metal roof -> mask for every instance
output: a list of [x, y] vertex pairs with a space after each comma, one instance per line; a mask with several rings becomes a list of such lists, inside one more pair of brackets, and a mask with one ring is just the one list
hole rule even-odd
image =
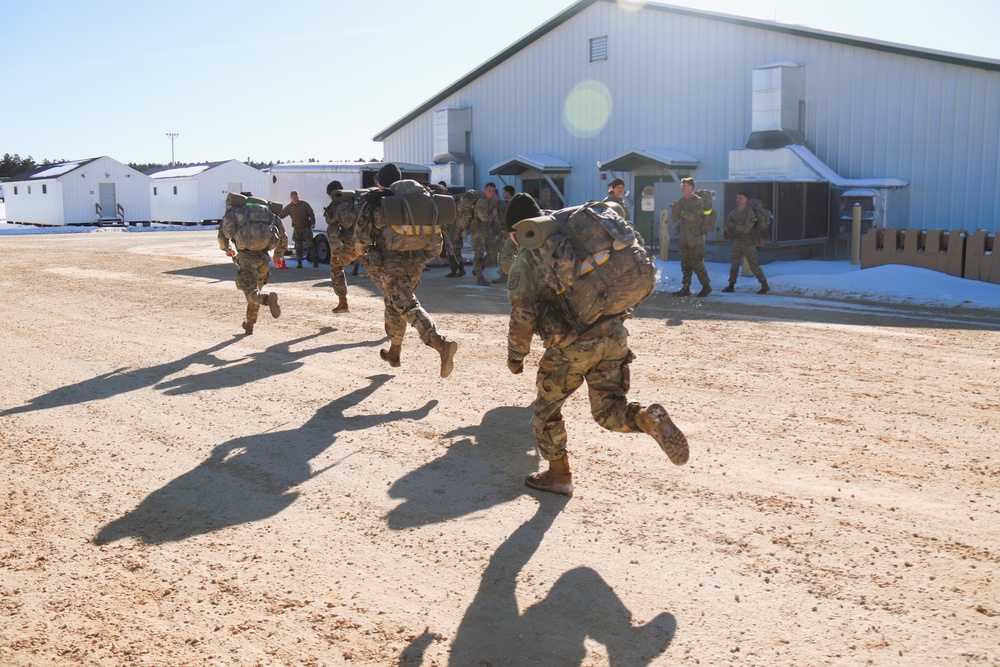
[[38, 166], [26, 174], [21, 174], [14, 177], [18, 180], [33, 180], [55, 178], [59, 177], [101, 158], [98, 157], [84, 159]]
[[[666, 12], [684, 16], [699, 18], [851, 46], [991, 71], [1000, 71], [1000, 60], [971, 56], [871, 39], [776, 22], [692, 9], [651, 2], [645, 2], [644, 9]], [[575, 16], [598, 2], [615, 2], [615, 0], [579, 0], [463, 77], [435, 95], [409, 113], [375, 135], [372, 141], [382, 141], [421, 115]]]
[[633, 149], [623, 154], [606, 161], [602, 161], [599, 167], [601, 171], [631, 171], [641, 166], [652, 163], [667, 168], [685, 168], [692, 169], [698, 166], [699, 160], [693, 156], [674, 149], [666, 148], [651, 148], [647, 149]]
[[568, 163], [552, 156], [540, 154], [519, 154], [490, 168], [489, 173], [503, 175], [518, 175], [530, 170], [540, 173], [567, 173], [572, 171], [572, 166]]

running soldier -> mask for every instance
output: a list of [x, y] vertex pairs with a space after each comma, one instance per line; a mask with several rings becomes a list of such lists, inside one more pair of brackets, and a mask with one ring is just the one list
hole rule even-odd
[[680, 241], [679, 251], [682, 274], [682, 288], [672, 294], [679, 297], [691, 295], [690, 287], [692, 280], [692, 273], [696, 274], [703, 288], [695, 296], [704, 297], [710, 294], [712, 290], [704, 260], [706, 255], [705, 244], [705, 213], [702, 198], [694, 195], [695, 183], [694, 178], [682, 178], [681, 183], [682, 198], [671, 204], [672, 220], [679, 223], [677, 228]]
[[[653, 437], [674, 464], [681, 465], [687, 461], [689, 449], [686, 437], [674, 424], [663, 407], [657, 403], [646, 407], [627, 399], [629, 384], [629, 363], [635, 358], [628, 346], [625, 314], [603, 317], [582, 331], [572, 325], [563, 312], [563, 302], [545, 277], [540, 252], [521, 247], [512, 267], [508, 287], [511, 309], [509, 325], [507, 366], [512, 373], [520, 374], [534, 334], [539, 335], [546, 350], [539, 363], [536, 381], [537, 393], [533, 406], [532, 426], [541, 458], [548, 461], [548, 471], [528, 475], [525, 482], [530, 488], [572, 496], [573, 486], [567, 450], [567, 436], [561, 409], [566, 400], [585, 382], [588, 386], [592, 416], [604, 429], [626, 433], [643, 432]], [[531, 195], [518, 193], [510, 203], [505, 223], [513, 229], [518, 222], [543, 214]]]
[[746, 257], [751, 272], [758, 280], [760, 284], [759, 294], [765, 294], [771, 290], [765, 275], [760, 266], [756, 246], [759, 235], [757, 217], [752, 207], [748, 206], [748, 198], [746, 192], [739, 192], [736, 197], [737, 207], [730, 213], [725, 222], [725, 228], [728, 238], [732, 238], [733, 246], [730, 256], [731, 263], [729, 277], [729, 283], [721, 292], [734, 293], [742, 259]]
[[[447, 340], [437, 332], [434, 322], [415, 297], [415, 292], [427, 263], [441, 253], [440, 235], [436, 237], [437, 242], [432, 249], [421, 251], [397, 251], [386, 248], [384, 232], [386, 225], [385, 214], [382, 207], [382, 198], [394, 196], [389, 187], [401, 180], [400, 170], [392, 163], [387, 163], [379, 171], [376, 177], [377, 190], [370, 192], [365, 196], [358, 224], [357, 234], [367, 249], [363, 259], [368, 274], [384, 295], [384, 316], [385, 330], [390, 340], [390, 348], [380, 350], [380, 355], [392, 368], [401, 366], [401, 348], [407, 324], [416, 329], [422, 341], [439, 353], [441, 360], [440, 377], [448, 377], [452, 371], [458, 343]], [[402, 181], [417, 186], [414, 181]]]
[[332, 309], [333, 313], [348, 313], [347, 286], [345, 269], [362, 255], [364, 250], [357, 242], [355, 232], [355, 225], [360, 206], [358, 198], [354, 191], [344, 190], [339, 180], [329, 182], [326, 190], [331, 203], [323, 209], [324, 217], [328, 225], [327, 232], [331, 246], [330, 273], [333, 288], [339, 300], [337, 305]]
[[[267, 282], [269, 275], [270, 251], [275, 260], [279, 260], [287, 249], [288, 241], [282, 225], [273, 210], [281, 210], [280, 204], [266, 202], [255, 198], [249, 199], [230, 192], [226, 199], [227, 208], [218, 231], [219, 248], [232, 258], [237, 267], [235, 282], [238, 289], [245, 294], [247, 305], [245, 319], [241, 326], [247, 335], [252, 334], [261, 305], [267, 305], [273, 318], [278, 318], [281, 313], [276, 292], [264, 293], [260, 291]], [[230, 244], [231, 240], [235, 246], [235, 251]]]

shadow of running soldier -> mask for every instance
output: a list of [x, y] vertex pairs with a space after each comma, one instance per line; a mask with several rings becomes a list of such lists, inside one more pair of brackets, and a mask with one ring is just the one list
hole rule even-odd
[[1, 416], [97, 401], [155, 385], [167, 377], [195, 365], [202, 365], [214, 368], [224, 367], [237, 362], [218, 358], [215, 354], [235, 342], [238, 338], [230, 338], [211, 347], [191, 354], [176, 360], [148, 367], [129, 369], [124, 367], [72, 384], [57, 388], [29, 400], [27, 404], [0, 412]]
[[[616, 284], [618, 278], [638, 274], [651, 262], [631, 224], [616, 215], [604, 213], [619, 234], [612, 239], [598, 213], [570, 214], [567, 222], [545, 215], [531, 196], [522, 192], [511, 199], [507, 211], [505, 224], [517, 233], [520, 246], [510, 274], [508, 293], [511, 304], [508, 343], [508, 370], [520, 374], [534, 334], [540, 334], [545, 350], [538, 367], [532, 425], [541, 457], [550, 463], [547, 471], [528, 475], [525, 481], [530, 488], [572, 496], [573, 485], [566, 444], [567, 438], [561, 408], [567, 399], [586, 381], [593, 419], [607, 430], [626, 433], [643, 432], [653, 437], [674, 464], [683, 465], [688, 459], [688, 441], [659, 403], [646, 407], [626, 399], [630, 381], [629, 366], [635, 355], [629, 349], [624, 319], [631, 315], [631, 307], [622, 312], [603, 313], [588, 325], [575, 310], [583, 305], [572, 298], [576, 293], [597, 297], [595, 293], [586, 291], [588, 285]], [[579, 256], [561, 257], [559, 252], [573, 253], [579, 245], [589, 254], [596, 251], [583, 242], [607, 237], [606, 262], [596, 262], [593, 255], [576, 263], [571, 282], [567, 282], [561, 265], [573, 265]], [[517, 230], [521, 226], [554, 229], [550, 240], [529, 248]], [[583, 264], [589, 264], [590, 277], [584, 278]], [[571, 237], [559, 246], [560, 238]], [[627, 232], [630, 242], [622, 242]]]
[[270, 518], [292, 504], [300, 494], [294, 488], [336, 466], [353, 453], [322, 469], [313, 471], [309, 462], [332, 445], [338, 433], [363, 430], [385, 423], [408, 419], [423, 420], [438, 403], [432, 400], [419, 409], [391, 412], [381, 415], [344, 415], [346, 411], [359, 405], [393, 377], [387, 374], [369, 377], [370, 385], [351, 392], [323, 407], [301, 427], [233, 439], [216, 447], [205, 461], [147, 496], [133, 511], [101, 528], [94, 541], [98, 545], [131, 536], [151, 544], [183, 540], [194, 535], [208, 533], [232, 526]]
[[[520, 612], [517, 597], [518, 576], [538, 549], [544, 536], [568, 500], [549, 496], [541, 498], [536, 514], [516, 530], [494, 553], [483, 574], [479, 589], [459, 625], [449, 653], [449, 665], [456, 667], [471, 665], [525, 665], [532, 664], [560, 667], [582, 665], [586, 657], [585, 639], [590, 638], [606, 647], [610, 665], [617, 667], [637, 667], [649, 664], [667, 649], [675, 634], [676, 621], [672, 614], [662, 612], [642, 626], [634, 626], [631, 613], [614, 591], [593, 568], [577, 567], [561, 575], [544, 599]], [[432, 635], [426, 632], [401, 654], [409, 659], [399, 665], [418, 664], [415, 659], [423, 656]]]
[[536, 453], [525, 444], [530, 436], [527, 424], [531, 409], [525, 407], [501, 406], [484, 413], [480, 424], [453, 430], [441, 437], [445, 442], [452, 438], [461, 438], [451, 444], [443, 455], [406, 474], [395, 482], [388, 491], [389, 497], [406, 499], [386, 515], [387, 526], [393, 531], [447, 521], [509, 502], [524, 494], [525, 488], [511, 483], [537, 467]]

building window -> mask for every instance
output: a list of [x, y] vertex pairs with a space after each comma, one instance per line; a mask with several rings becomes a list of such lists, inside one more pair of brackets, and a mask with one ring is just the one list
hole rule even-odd
[[173, 186], [173, 194], [176, 195], [177, 193], [177, 186]]
[[607, 36], [602, 36], [589, 39], [589, 61], [592, 63], [606, 61], [608, 60], [608, 40]]
[[42, 194], [47, 194], [47, 184], [43, 184], [42, 187]]
[[18, 194], [18, 190], [17, 186], [14, 186], [13, 190], [13, 194], [16, 195]]
[[153, 195], [156, 196], [157, 194], [157, 189], [155, 186], [153, 189]]

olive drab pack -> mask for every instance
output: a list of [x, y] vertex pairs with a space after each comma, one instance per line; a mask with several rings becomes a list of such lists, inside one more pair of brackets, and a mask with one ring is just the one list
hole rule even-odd
[[456, 207], [454, 199], [449, 195], [433, 195], [422, 185], [415, 181], [406, 179], [394, 182], [389, 188], [390, 194], [381, 198], [381, 203], [385, 224], [381, 231], [381, 244], [384, 250], [399, 252], [432, 251], [440, 254], [442, 244], [441, 227], [453, 224], [456, 216]]
[[771, 224], [773, 220], [773, 216], [770, 210], [764, 207], [762, 201], [758, 199], [753, 199], [748, 201], [748, 205], [752, 208], [757, 220], [756, 226], [758, 231], [766, 230]]
[[713, 193], [707, 189], [699, 189], [694, 194], [698, 196], [702, 201], [704, 214], [701, 227], [701, 234], [706, 235], [713, 229], [718, 218], [718, 214], [713, 207]]
[[[277, 219], [272, 212], [269, 201], [254, 197], [243, 198], [239, 195], [233, 197], [234, 193], [228, 193], [227, 200], [228, 207], [223, 217], [221, 225], [223, 233], [234, 240], [238, 250], [267, 251], [274, 249], [279, 244], [279, 231], [275, 223]], [[244, 203], [238, 203], [241, 197]]]
[[456, 225], [459, 232], [464, 232], [470, 229], [473, 220], [475, 215], [475, 205], [478, 200], [484, 194], [474, 190], [469, 190], [457, 197], [457, 212]]
[[[620, 315], [637, 306], [649, 296], [655, 286], [656, 272], [654, 260], [631, 223], [620, 215], [618, 208], [603, 202], [592, 202], [581, 206], [563, 209], [549, 215], [524, 221], [542, 232], [531, 251], [537, 253], [543, 277], [558, 295], [563, 315], [579, 333], [601, 320]], [[518, 224], [519, 242], [527, 229]]]

